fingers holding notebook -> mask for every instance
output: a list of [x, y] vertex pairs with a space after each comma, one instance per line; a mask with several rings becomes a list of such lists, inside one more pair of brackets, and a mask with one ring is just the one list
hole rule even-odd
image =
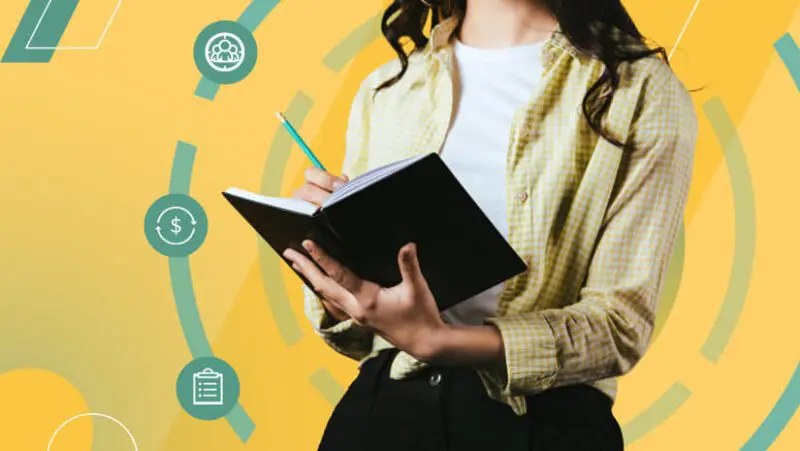
[[332, 192], [341, 187], [349, 181], [346, 175], [339, 177], [325, 171], [316, 167], [310, 167], [304, 173], [305, 179], [305, 183], [293, 193], [293, 197], [308, 201], [318, 206], [322, 205]]

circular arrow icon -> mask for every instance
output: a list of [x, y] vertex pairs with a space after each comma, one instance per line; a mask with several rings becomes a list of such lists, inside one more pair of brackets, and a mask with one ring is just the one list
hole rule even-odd
[[202, 206], [189, 196], [178, 194], [171, 194], [158, 199], [148, 210], [145, 220], [145, 234], [152, 247], [161, 254], [172, 257], [179, 257], [186, 256], [194, 252], [204, 242], [207, 231], [207, 218]]
[[[163, 241], [167, 244], [173, 246], [178, 246], [188, 243], [193, 237], [196, 231], [197, 221], [190, 211], [185, 208], [178, 206], [172, 206], [162, 211], [159, 215], [157, 220], [155, 229], [159, 237]], [[169, 218], [167, 228], [167, 236], [163, 236], [161, 227], [162, 219], [166, 217]], [[186, 236], [180, 241], [174, 241], [178, 236]], [[170, 216], [166, 215], [174, 210], [174, 214]], [[175, 237], [169, 234], [170, 231]], [[191, 224], [191, 228], [186, 226]], [[190, 232], [186, 233], [187, 229]]]

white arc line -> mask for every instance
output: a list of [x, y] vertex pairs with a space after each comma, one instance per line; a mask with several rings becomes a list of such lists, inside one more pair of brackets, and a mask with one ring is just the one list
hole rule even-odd
[[112, 421], [121, 427], [128, 435], [134, 447], [134, 451], [138, 451], [138, 446], [134, 437], [128, 428], [121, 422], [112, 416], [100, 413], [89, 412], [91, 413], [85, 413], [73, 416], [62, 423], [53, 433], [47, 446], [47, 451], [50, 451], [54, 440], [58, 434], [66, 425], [74, 420], [84, 417], [91, 416], [101, 417]]
[[169, 211], [178, 209], [177, 210], [185, 212], [191, 219], [194, 226], [196, 224], [196, 220], [192, 213], [190, 211], [183, 207], [179, 206], [171, 206], [161, 212], [156, 221], [156, 224], [160, 223], [161, 220], [164, 215]]
[[697, 0], [694, 5], [686, 21], [683, 26], [673, 47], [668, 56], [668, 60], [672, 60], [671, 59], [673, 55], [681, 41], [689, 25], [692, 20], [697, 9], [701, 1], [702, 0]]
[[174, 242], [170, 241], [161, 234], [161, 230], [162, 229], [158, 228], [156, 229], [157, 233], [162, 240], [163, 241], [169, 245], [175, 246], [179, 246], [185, 244], [191, 240], [196, 231], [196, 229], [192, 229], [192, 230], [189, 236], [184, 240], [180, 242]]
[[49, 0], [43, 11], [43, 12], [36, 25], [25, 47], [26, 50], [98, 50], [106, 36], [115, 17], [123, 1], [124, 0], [119, 0], [99, 40], [95, 46], [30, 46], [30, 45], [38, 30], [53, 0]]

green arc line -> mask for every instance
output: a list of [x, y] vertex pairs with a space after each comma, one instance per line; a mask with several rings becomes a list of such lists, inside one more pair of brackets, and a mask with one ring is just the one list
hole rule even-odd
[[[288, 347], [299, 342], [303, 334], [300, 324], [293, 311], [280, 272], [281, 261], [262, 239], [258, 240], [260, 270], [262, 282], [271, 312], [279, 333]], [[275, 136], [270, 148], [263, 173], [261, 190], [263, 194], [274, 196], [279, 195], [285, 169], [294, 141], [285, 133], [279, 131]], [[335, 405], [344, 393], [344, 389], [325, 368], [321, 368], [308, 377], [311, 383], [330, 405]], [[292, 100], [286, 110], [286, 116], [300, 129], [308, 113], [313, 108], [314, 100], [302, 92], [298, 92]]]
[[[259, 240], [258, 247], [262, 282], [274, 320], [280, 334], [287, 346], [297, 343], [303, 336], [298, 320], [294, 314], [280, 274], [280, 260], [263, 241]], [[376, 23], [381, 17], [377, 16], [369, 19], [337, 44], [323, 59], [323, 64], [334, 72], [339, 72], [364, 48], [380, 36]], [[279, 195], [285, 168], [292, 147], [294, 143], [285, 133], [277, 132], [269, 150], [262, 177], [261, 192], [267, 195]], [[329, 404], [335, 405], [344, 393], [344, 389], [325, 368], [321, 368], [308, 377], [311, 383]], [[285, 113], [299, 129], [315, 102], [303, 92], [298, 92], [291, 101]]]
[[325, 368], [319, 368], [316, 372], [309, 376], [311, 383], [330, 405], [336, 405], [343, 395], [344, 393], [344, 389]]
[[170, 277], [180, 323], [188, 346], [193, 358], [212, 356], [213, 353], [202, 323], [193, 290], [190, 265], [188, 257], [169, 257]]
[[[798, 364], [784, 391], [770, 412], [750, 438], [742, 447], [741, 451], [755, 451], [768, 449], [783, 431], [800, 406], [800, 364]], [[787, 33], [775, 42], [774, 46], [791, 75], [800, 92], [800, 49], [789, 33]]]
[[380, 23], [382, 14], [370, 18], [340, 41], [323, 59], [323, 64], [331, 70], [338, 73], [365, 47], [381, 36]]
[[[281, 261], [274, 252], [260, 237], [258, 243], [260, 267], [263, 285], [274, 320], [280, 334], [287, 346], [297, 343], [302, 337], [302, 331], [298, 320], [293, 312], [280, 272]], [[261, 193], [270, 196], [279, 196], [284, 172], [294, 142], [289, 135], [279, 130], [275, 135], [269, 151], [262, 176]], [[299, 130], [313, 105], [313, 99], [299, 91], [292, 100], [284, 113]]]
[[[253, 0], [237, 20], [238, 22], [253, 34], [258, 27], [278, 4], [279, 0]], [[202, 77], [195, 91], [195, 95], [202, 98], [213, 101], [220, 88], [219, 84], [204, 77]]]
[[753, 186], [743, 145], [738, 135], [736, 128], [720, 98], [716, 97], [706, 102], [703, 108], [713, 128], [723, 151], [733, 193], [735, 222], [734, 254], [728, 286], [724, 299], [716, 320], [701, 350], [701, 354], [714, 364], [718, 361], [735, 329], [742, 312], [750, 284], [755, 251], [756, 233], [756, 212]]
[[[213, 352], [203, 326], [199, 313], [193, 289], [190, 264], [188, 257], [169, 257], [170, 278], [179, 318], [186, 341], [193, 358], [213, 356]], [[188, 195], [196, 152], [196, 146], [183, 142], [178, 142], [171, 172], [169, 187], [169, 193]], [[239, 402], [225, 417], [242, 442], [247, 442], [256, 426]]]
[[673, 310], [682, 278], [685, 263], [686, 241], [685, 224], [682, 220], [681, 226], [678, 231], [673, 253], [670, 261], [668, 265], [661, 296], [658, 302], [655, 324], [651, 339], [651, 346], [661, 332]]
[[680, 382], [676, 382], [660, 397], [647, 408], [633, 419], [627, 422], [622, 428], [626, 446], [631, 444], [640, 439], [653, 430], [662, 422], [672, 415], [688, 400], [691, 395], [691, 391]]
[[800, 364], [798, 364], [792, 376], [783, 393], [767, 416], [759, 427], [741, 449], [743, 451], [756, 451], [768, 449], [785, 428], [800, 406]]
[[[735, 208], [735, 250], [730, 279], [722, 307], [700, 353], [714, 364], [721, 355], [735, 328], [742, 311], [748, 290], [754, 255], [755, 239], [755, 208], [752, 184], [743, 147], [733, 124], [720, 98], [713, 98], [704, 105], [704, 110], [709, 119], [724, 150], [724, 157], [732, 183]], [[691, 395], [691, 391], [678, 381], [661, 397], [623, 426], [626, 444], [630, 444], [643, 437], [676, 412]], [[662, 302], [673, 303], [679, 287], [685, 253], [685, 232], [682, 228], [679, 234], [673, 259], [669, 266]], [[659, 305], [659, 316], [661, 325], [670, 312], [665, 313]]]
[[[259, 256], [263, 286], [279, 332], [288, 347], [302, 339], [302, 333], [298, 320], [294, 314], [280, 274], [280, 260], [263, 241], [259, 239]], [[362, 49], [380, 36], [376, 23], [381, 17], [376, 16], [369, 19], [339, 42], [323, 59], [323, 64], [337, 73], [358, 54]], [[274, 137], [267, 158], [262, 176], [261, 193], [273, 196], [279, 195], [285, 169], [294, 141], [286, 134], [279, 130]], [[314, 100], [300, 90], [290, 102], [285, 113], [297, 128], [301, 127], [309, 111], [313, 108]], [[331, 386], [331, 384], [315, 384], [315, 386]], [[334, 392], [325, 395], [327, 399], [335, 399], [328, 395]], [[326, 371], [321, 370], [314, 374]]]

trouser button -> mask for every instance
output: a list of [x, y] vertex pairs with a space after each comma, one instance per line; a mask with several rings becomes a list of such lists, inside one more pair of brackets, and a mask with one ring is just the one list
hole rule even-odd
[[442, 377], [440, 372], [434, 372], [430, 375], [429, 380], [429, 382], [430, 386], [434, 387], [438, 385], [440, 382]]

